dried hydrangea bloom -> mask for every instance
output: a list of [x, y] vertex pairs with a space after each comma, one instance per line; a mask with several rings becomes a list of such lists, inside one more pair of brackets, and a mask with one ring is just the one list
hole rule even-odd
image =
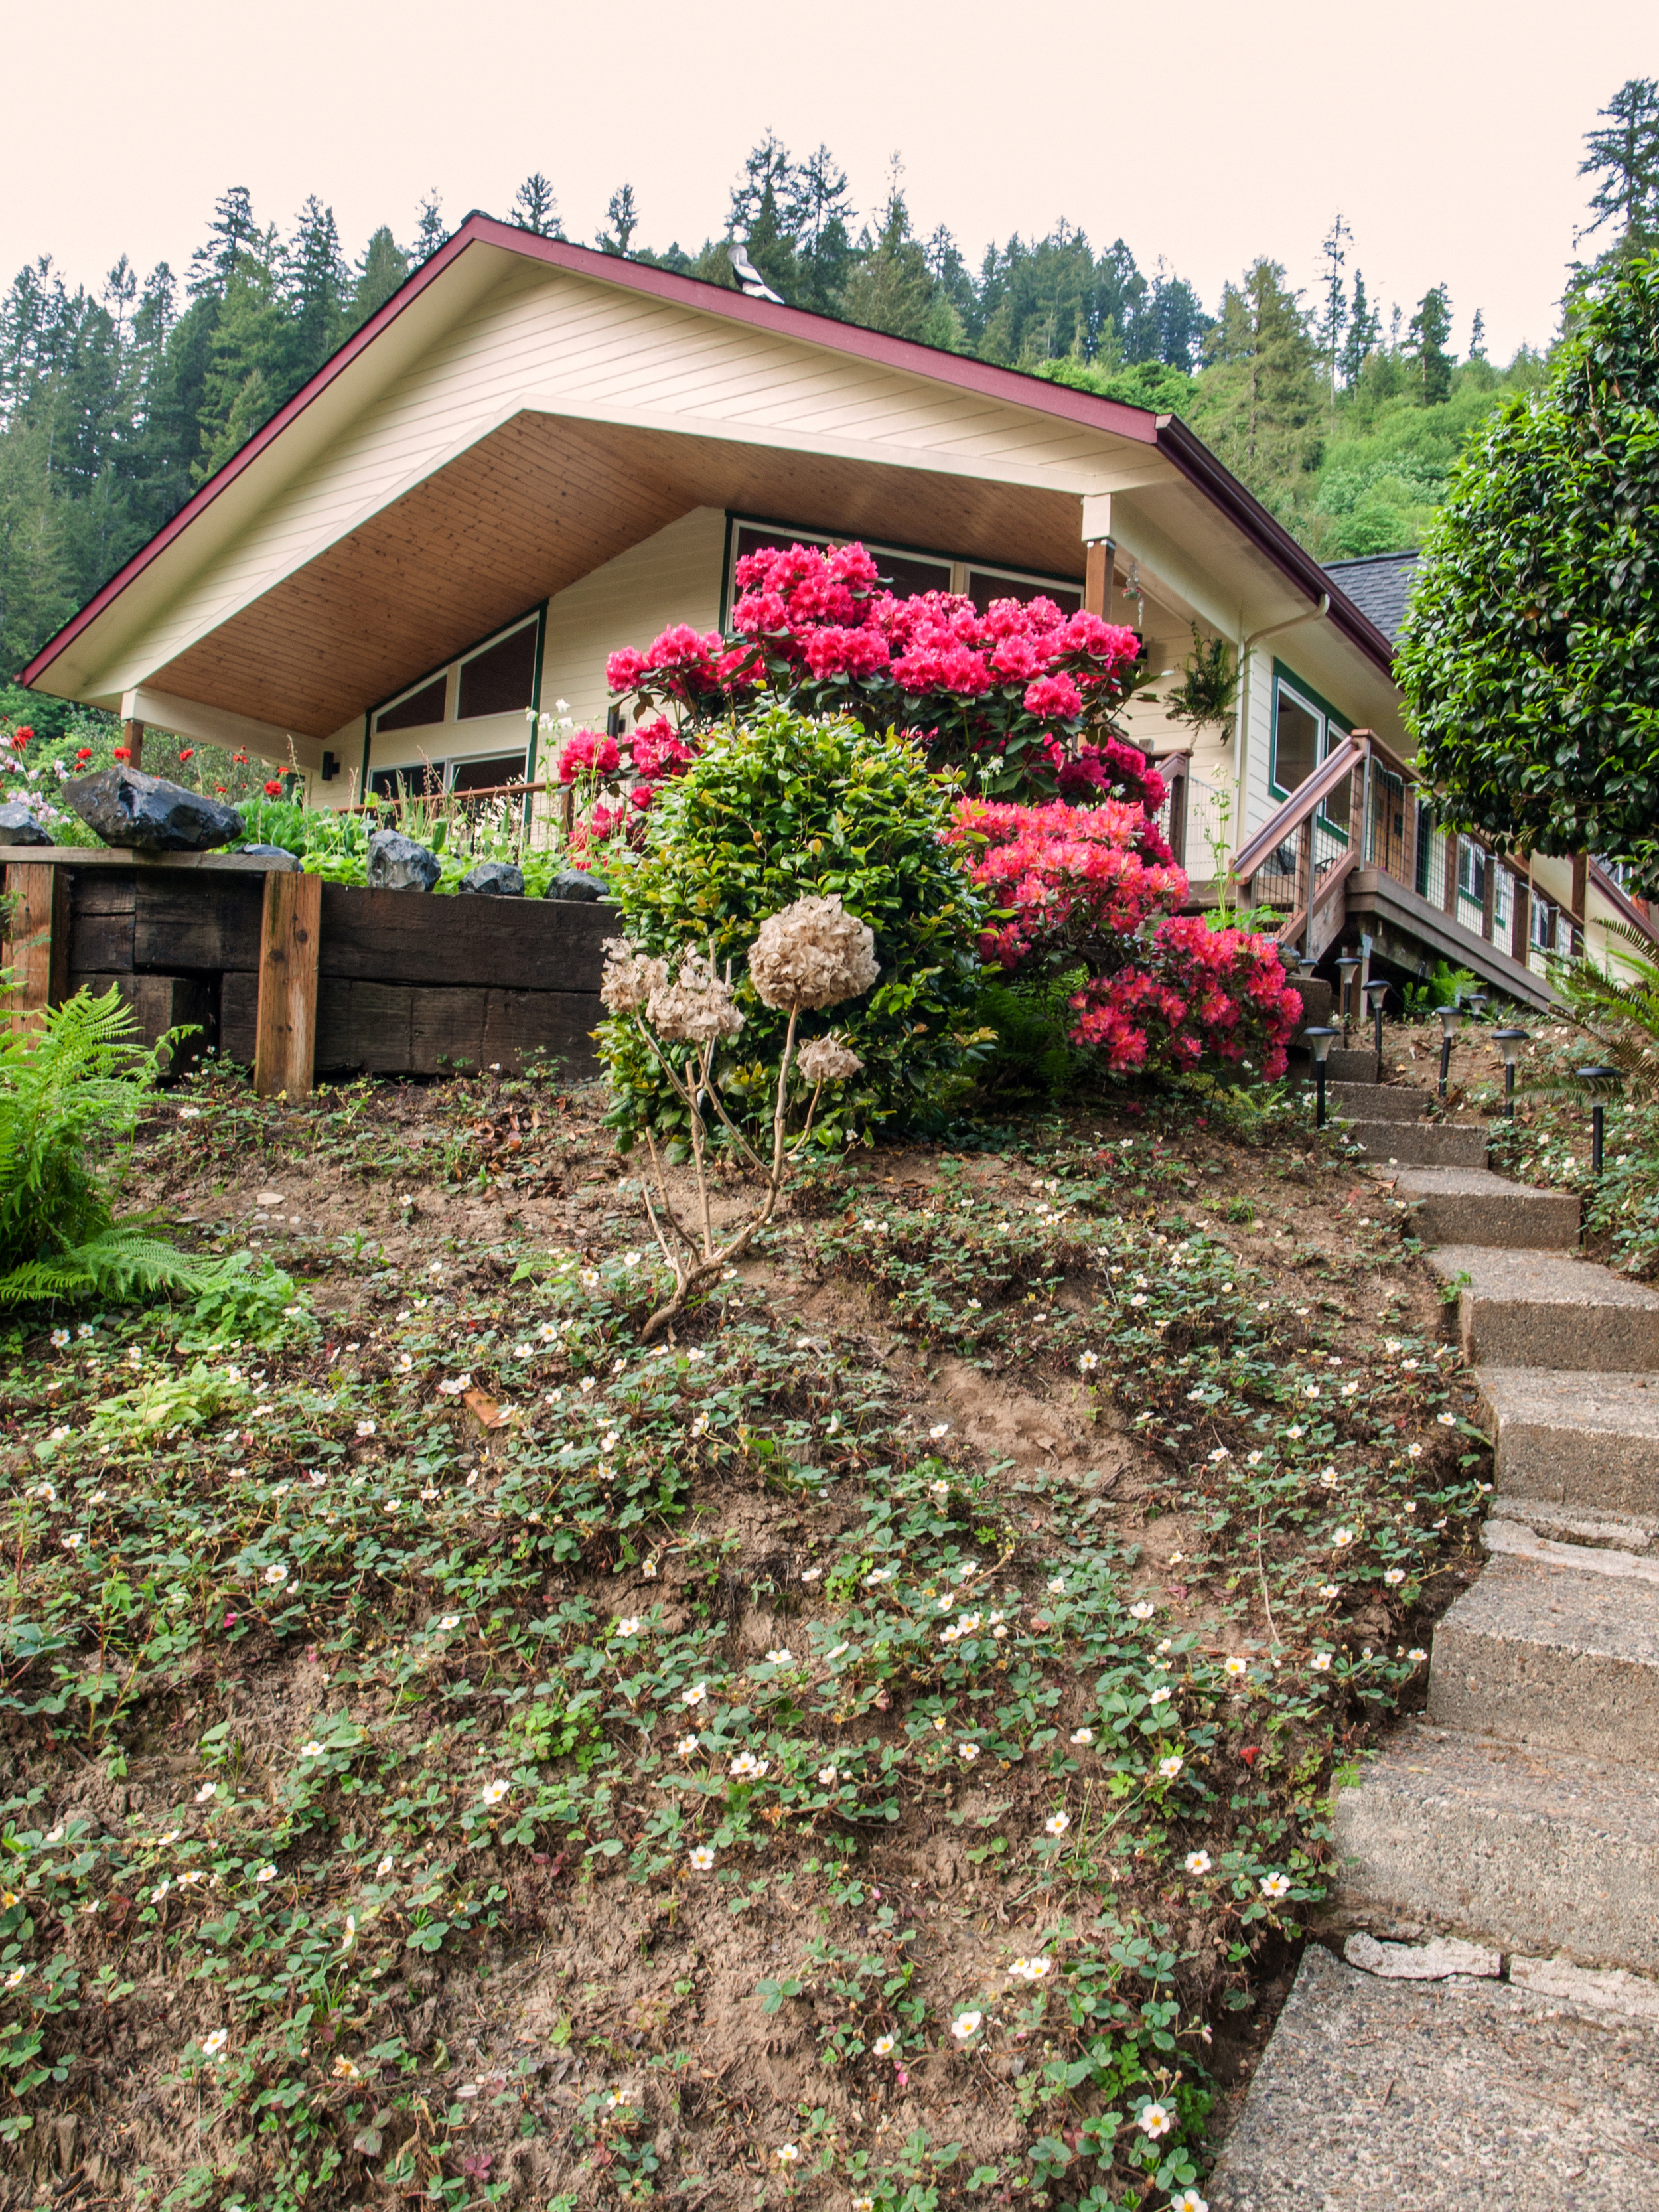
[[815, 1085], [844, 1080], [860, 1071], [863, 1064], [858, 1055], [834, 1034], [810, 1041], [799, 1052], [796, 1064], [803, 1079]]
[[836, 1004], [867, 992], [880, 973], [871, 928], [844, 911], [839, 895], [803, 897], [763, 922], [748, 956], [749, 976], [763, 1002], [774, 1008], [804, 1011]]
[[625, 938], [605, 940], [603, 946], [605, 960], [600, 987], [601, 1000], [611, 1013], [620, 1015], [643, 1012], [653, 993], [666, 983], [667, 962], [640, 954]]
[[698, 1043], [736, 1035], [744, 1027], [744, 1018], [735, 1006], [732, 988], [699, 952], [690, 952], [683, 958], [676, 981], [670, 984], [664, 975], [650, 993], [646, 1016], [659, 1036], [664, 1040]]

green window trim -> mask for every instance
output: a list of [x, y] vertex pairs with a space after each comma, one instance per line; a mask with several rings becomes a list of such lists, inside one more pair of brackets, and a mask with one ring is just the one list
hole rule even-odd
[[[1288, 666], [1277, 659], [1273, 660], [1268, 769], [1269, 796], [1280, 803], [1291, 796], [1294, 787], [1284, 787], [1278, 777], [1279, 726], [1281, 693], [1288, 690], [1293, 702], [1318, 723], [1317, 753], [1309, 774], [1327, 758], [1334, 744], [1352, 735], [1352, 721]], [[1349, 834], [1346, 828], [1327, 817], [1322, 810], [1319, 817], [1322, 823], [1346, 843]]]

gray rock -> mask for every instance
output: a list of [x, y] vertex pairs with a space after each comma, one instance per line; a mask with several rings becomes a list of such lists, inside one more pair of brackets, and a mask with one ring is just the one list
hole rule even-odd
[[368, 877], [369, 887], [429, 892], [440, 878], [442, 866], [434, 854], [402, 833], [392, 830], [378, 830], [368, 840]]
[[52, 847], [55, 842], [36, 819], [27, 806], [21, 801], [13, 800], [0, 806], [0, 845]]
[[76, 813], [111, 848], [153, 851], [205, 851], [240, 841], [245, 826], [236, 809], [123, 764], [68, 782], [64, 793]]
[[460, 892], [500, 896], [523, 896], [525, 886], [523, 874], [517, 866], [494, 860], [477, 864], [462, 879], [459, 888]]
[[603, 896], [603, 886], [598, 879], [582, 871], [566, 869], [555, 877], [544, 895], [547, 899], [582, 902], [596, 902]]
[[271, 872], [289, 872], [301, 871], [301, 860], [287, 849], [270, 844], [250, 844], [240, 848], [241, 856], [267, 860], [271, 863]]

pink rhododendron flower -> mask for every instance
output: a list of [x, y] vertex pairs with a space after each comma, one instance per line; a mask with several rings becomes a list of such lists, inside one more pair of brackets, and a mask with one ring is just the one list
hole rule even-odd
[[570, 784], [585, 775], [614, 775], [620, 765], [620, 752], [615, 738], [591, 730], [580, 730], [566, 741], [559, 755], [557, 773], [562, 784]]

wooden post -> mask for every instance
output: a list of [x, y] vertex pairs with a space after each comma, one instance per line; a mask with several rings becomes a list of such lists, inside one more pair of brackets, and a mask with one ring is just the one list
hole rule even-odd
[[1111, 538], [1090, 541], [1085, 547], [1085, 609], [1107, 621], [1112, 620], [1113, 573], [1115, 546]]
[[1499, 863], [1490, 851], [1485, 853], [1483, 879], [1482, 936], [1488, 942], [1493, 941], [1495, 927], [1497, 872]]
[[1298, 837], [1296, 893], [1297, 908], [1304, 915], [1304, 951], [1310, 956], [1313, 949], [1312, 892], [1314, 888], [1313, 844], [1313, 817], [1310, 813], [1301, 823]]
[[1176, 864], [1184, 868], [1186, 865], [1186, 842], [1188, 759], [1183, 755], [1177, 755], [1169, 764], [1170, 811], [1169, 844]]
[[1523, 967], [1528, 964], [1529, 951], [1531, 886], [1528, 877], [1516, 875], [1512, 877], [1514, 894], [1510, 951], [1512, 958]]
[[30, 1025], [33, 1016], [61, 1001], [66, 994], [70, 936], [68, 870], [53, 865], [19, 863], [6, 867], [4, 890], [12, 904], [0, 962], [11, 969], [11, 988], [8, 994], [9, 1025], [15, 1033]]
[[145, 723], [137, 719], [125, 721], [123, 726], [123, 742], [129, 752], [128, 766], [139, 769], [142, 766]]
[[1588, 855], [1580, 852], [1571, 856], [1571, 905], [1578, 922], [1581, 926], [1587, 921]]
[[1457, 916], [1459, 872], [1461, 854], [1461, 836], [1455, 832], [1447, 831], [1445, 835], [1444, 856], [1444, 877], [1443, 890], [1443, 910], [1455, 921]]
[[256, 1028], [255, 1090], [261, 1097], [308, 1095], [313, 1085], [322, 881], [319, 876], [274, 872], [265, 877]]

